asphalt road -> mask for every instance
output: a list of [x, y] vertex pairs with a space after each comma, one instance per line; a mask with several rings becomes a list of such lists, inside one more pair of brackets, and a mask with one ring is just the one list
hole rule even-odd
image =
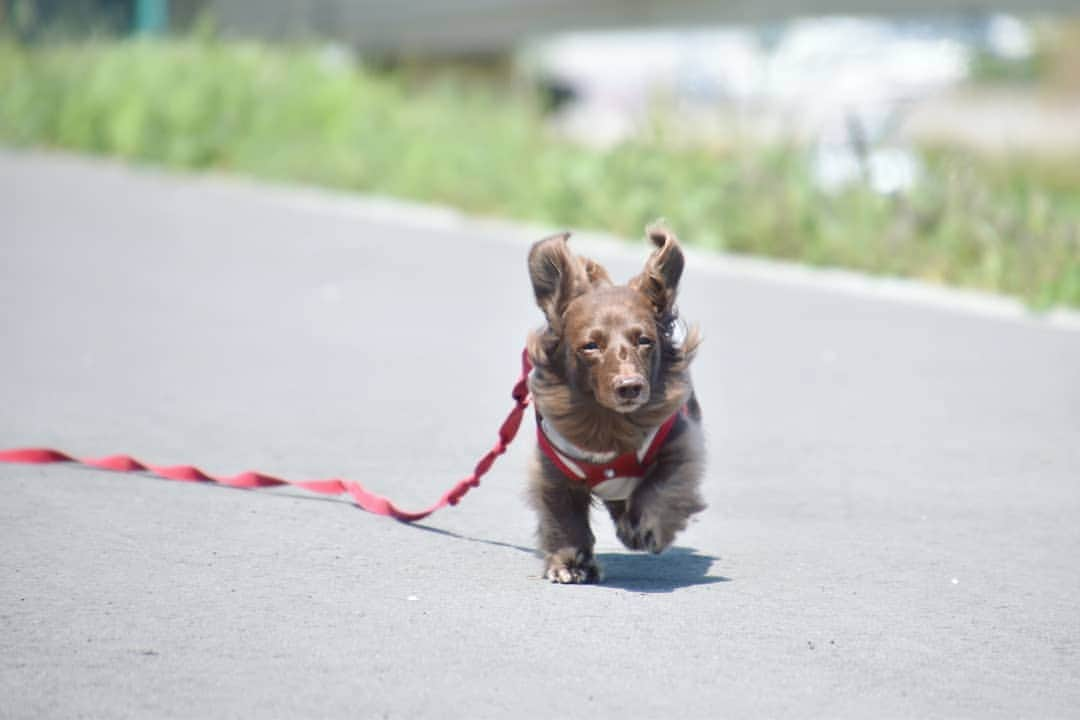
[[[645, 556], [624, 551], [598, 513], [598, 549], [609, 579], [601, 586], [563, 587], [541, 581], [522, 478], [533, 440], [527, 431], [467, 500], [415, 528], [298, 491], [249, 492], [64, 467], [0, 466], [0, 718], [314, 717], [1078, 717], [1080, 692], [1080, 333], [1043, 323], [899, 301], [728, 271], [690, 259], [681, 307], [707, 334], [694, 374], [710, 434], [709, 508], [665, 556]], [[489, 446], [506, 411], [523, 335], [540, 320], [527, 283], [524, 252], [537, 231], [318, 193], [151, 172], [60, 156], [2, 153], [0, 157], [0, 447], [47, 444], [89, 457], [124, 451], [158, 464], [189, 462], [223, 474], [254, 468], [294, 478], [348, 476], [413, 508], [430, 503]], [[645, 257], [644, 245], [595, 249], [616, 276], [628, 277]]]

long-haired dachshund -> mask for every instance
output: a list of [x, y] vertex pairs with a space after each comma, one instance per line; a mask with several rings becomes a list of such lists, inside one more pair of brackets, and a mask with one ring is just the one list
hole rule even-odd
[[530, 482], [530, 498], [539, 516], [539, 542], [545, 557], [545, 578], [558, 583], [598, 582], [602, 575], [593, 553], [595, 539], [588, 521], [593, 497], [604, 504], [616, 526], [617, 537], [630, 549], [659, 553], [670, 545], [692, 515], [706, 508], [699, 489], [704, 469], [704, 446], [700, 411], [687, 370], [701, 339], [696, 329], [681, 333], [675, 302], [685, 258], [675, 237], [666, 227], [652, 226], [646, 232], [655, 247], [641, 272], [625, 285], [614, 285], [602, 265], [570, 252], [567, 233], [544, 238], [532, 246], [527, 263], [536, 300], [546, 319], [546, 325], [530, 334], [527, 350], [534, 369], [529, 380], [538, 420], [538, 448]]

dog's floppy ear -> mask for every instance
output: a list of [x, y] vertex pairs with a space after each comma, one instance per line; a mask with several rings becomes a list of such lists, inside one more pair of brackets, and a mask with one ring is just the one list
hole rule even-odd
[[662, 224], [654, 224], [646, 228], [646, 234], [656, 248], [647, 260], [643, 271], [629, 282], [630, 287], [646, 295], [653, 304], [658, 314], [670, 313], [674, 307], [678, 286], [685, 264], [683, 253], [673, 232]]
[[[570, 301], [587, 290], [590, 282], [590, 273], [585, 263], [573, 255], [567, 244], [570, 233], [562, 233], [542, 239], [533, 245], [528, 256], [529, 273], [537, 303], [547, 318], [550, 326], [557, 330], [561, 325], [562, 315]], [[592, 263], [602, 274], [603, 269]]]

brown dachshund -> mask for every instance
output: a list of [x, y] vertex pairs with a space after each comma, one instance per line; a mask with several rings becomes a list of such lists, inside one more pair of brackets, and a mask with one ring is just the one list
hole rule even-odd
[[538, 449], [530, 481], [530, 498], [539, 516], [539, 542], [545, 557], [545, 578], [558, 583], [598, 582], [602, 575], [593, 553], [595, 539], [588, 521], [593, 499], [604, 504], [615, 524], [618, 538], [630, 549], [659, 553], [670, 545], [692, 515], [706, 508], [699, 489], [704, 470], [704, 447], [700, 413], [688, 369], [701, 339], [696, 328], [684, 333], [674, 305], [685, 258], [675, 237], [666, 227], [653, 226], [646, 231], [655, 248], [641, 273], [622, 286], [613, 284], [606, 270], [594, 261], [571, 253], [567, 233], [546, 238], [533, 245], [527, 262], [536, 300], [548, 322], [528, 337], [528, 353], [534, 369], [529, 381], [538, 419]]

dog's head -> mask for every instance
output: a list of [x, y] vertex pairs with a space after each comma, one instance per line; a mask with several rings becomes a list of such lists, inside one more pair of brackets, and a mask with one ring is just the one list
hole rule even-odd
[[646, 231], [655, 248], [642, 271], [624, 286], [614, 286], [606, 270], [595, 261], [574, 255], [568, 246], [569, 233], [552, 236], [537, 242], [530, 251], [528, 266], [537, 303], [548, 322], [538, 349], [556, 372], [579, 392], [591, 395], [599, 405], [619, 413], [631, 413], [649, 403], [661, 381], [663, 364], [679, 359], [680, 349], [675, 346], [672, 336], [676, 320], [675, 301], [685, 259], [673, 232], [656, 225]]

